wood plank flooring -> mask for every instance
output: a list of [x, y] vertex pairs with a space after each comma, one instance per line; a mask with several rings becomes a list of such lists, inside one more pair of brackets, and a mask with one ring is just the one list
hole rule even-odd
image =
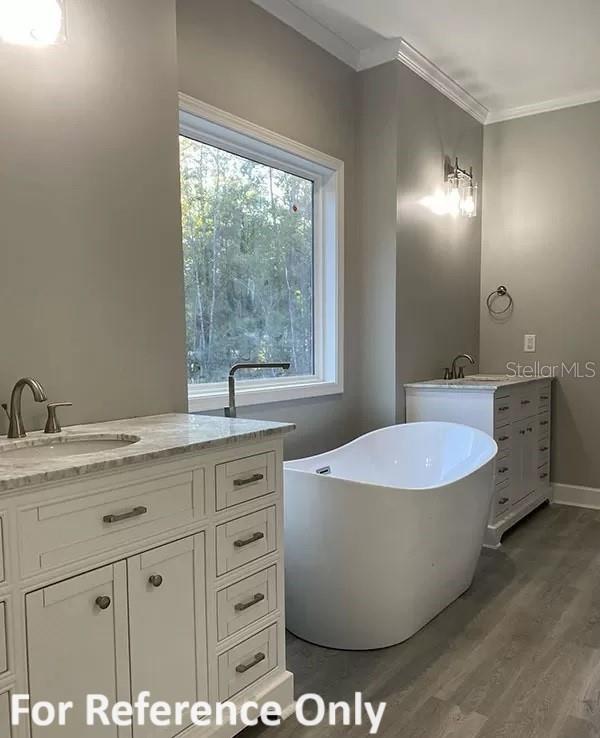
[[[389, 703], [378, 735], [389, 738], [600, 738], [600, 512], [550, 505], [534, 513], [506, 537], [499, 551], [483, 551], [472, 588], [406, 643], [382, 651], [346, 652], [320, 648], [288, 635], [288, 664], [296, 678], [296, 693], [315, 692], [329, 700], [353, 700], [355, 691], [362, 691], [366, 700]], [[301, 727], [293, 717], [280, 726], [248, 728], [242, 738], [257, 738], [268, 732], [269, 738], [329, 738], [340, 735], [355, 737], [368, 735], [367, 727]]]

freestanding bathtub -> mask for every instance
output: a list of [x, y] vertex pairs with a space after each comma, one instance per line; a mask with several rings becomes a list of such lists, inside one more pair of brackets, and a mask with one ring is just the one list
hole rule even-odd
[[341, 649], [375, 649], [405, 641], [470, 587], [479, 557], [493, 493], [493, 460], [498, 450], [495, 441], [482, 431], [454, 423], [424, 422], [388, 427], [368, 434], [336, 450], [285, 464], [286, 615], [288, 628], [298, 636], [313, 643]]

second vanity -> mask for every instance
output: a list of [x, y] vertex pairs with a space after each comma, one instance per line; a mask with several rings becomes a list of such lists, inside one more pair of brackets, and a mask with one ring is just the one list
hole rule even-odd
[[[14, 738], [80, 738], [95, 735], [134, 738], [209, 735], [232, 736], [243, 727], [201, 728], [189, 726], [157, 727], [85, 727], [82, 706], [88, 693], [104, 694], [111, 702], [135, 700], [139, 693], [149, 689], [152, 701], [233, 702], [276, 700], [285, 710], [293, 705], [293, 676], [285, 669], [285, 648], [282, 541], [282, 485], [283, 437], [294, 425], [187, 415], [166, 415], [69, 428], [50, 440], [39, 432], [15, 442], [0, 441], [0, 735]], [[54, 702], [71, 700], [76, 704], [66, 726], [38, 727], [27, 721], [11, 728], [9, 711], [11, 693]]]
[[550, 472], [551, 422], [551, 380], [547, 378], [515, 378], [498, 375], [476, 375], [462, 379], [435, 380], [406, 384], [406, 422], [435, 420], [462, 423], [475, 427], [494, 437], [498, 446], [494, 478], [495, 491], [484, 543], [490, 547], [499, 548], [502, 536], [507, 530], [537, 507], [551, 498]]

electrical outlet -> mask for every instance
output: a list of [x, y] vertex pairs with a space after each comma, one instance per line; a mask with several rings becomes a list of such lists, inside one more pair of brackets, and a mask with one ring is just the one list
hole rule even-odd
[[524, 334], [524, 352], [536, 352], [536, 334]]

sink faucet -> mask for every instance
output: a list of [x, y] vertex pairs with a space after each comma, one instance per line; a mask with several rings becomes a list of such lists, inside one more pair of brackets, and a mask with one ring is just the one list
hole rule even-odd
[[11, 394], [10, 411], [5, 404], [4, 406], [9, 418], [9, 427], [7, 437], [11, 439], [26, 437], [21, 411], [21, 402], [23, 390], [26, 385], [31, 389], [35, 402], [42, 402], [46, 401], [47, 397], [44, 389], [38, 381], [32, 378], [21, 378], [16, 383]]
[[235, 373], [240, 370], [266, 368], [279, 368], [285, 370], [290, 369], [290, 362], [270, 362], [268, 363], [238, 363], [231, 367], [228, 378], [229, 402], [229, 406], [224, 408], [224, 417], [233, 418], [237, 417], [237, 412], [235, 398]]
[[475, 361], [471, 355], [463, 353], [455, 357], [452, 362], [451, 368], [450, 370], [446, 369], [445, 375], [444, 379], [456, 379], [464, 377], [464, 369], [463, 365], [457, 368], [457, 362], [462, 359], [466, 359], [471, 365], [475, 365]]

